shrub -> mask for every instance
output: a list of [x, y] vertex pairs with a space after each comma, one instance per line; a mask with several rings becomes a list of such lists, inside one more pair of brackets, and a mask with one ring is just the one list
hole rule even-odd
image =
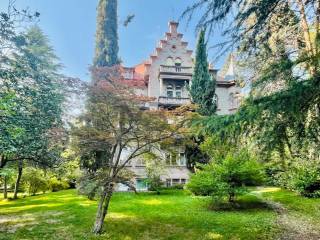
[[43, 175], [42, 171], [34, 168], [27, 168], [24, 173], [22, 179], [22, 184], [25, 190], [26, 191], [27, 191], [29, 195], [34, 195], [39, 192], [44, 192], [48, 190], [48, 185], [47, 180]]
[[243, 150], [238, 153], [232, 154], [227, 154], [225, 158], [216, 162], [212, 162], [204, 167], [191, 177], [191, 178], [186, 187], [196, 195], [209, 195], [213, 196], [215, 200], [219, 201], [228, 196], [228, 201], [231, 203], [235, 202], [237, 196], [242, 194], [247, 191], [247, 186], [260, 184], [264, 181], [263, 167], [253, 158], [250, 155], [247, 151]]
[[205, 166], [203, 170], [198, 171], [194, 174], [192, 175], [189, 182], [188, 181], [187, 187], [190, 191], [196, 195], [208, 196], [212, 194], [215, 190], [215, 184], [216, 182], [214, 178], [213, 173], [212, 165], [207, 165], [209, 166]]
[[150, 176], [146, 181], [146, 182], [148, 185], [148, 189], [149, 191], [153, 191], [157, 193], [158, 194], [160, 194], [161, 187], [163, 186], [163, 182], [161, 181], [160, 176]]
[[307, 197], [320, 197], [320, 166], [318, 162], [311, 162], [301, 161], [303, 162], [296, 163], [292, 166], [290, 168], [287, 172], [283, 174], [281, 181], [283, 186], [289, 189], [297, 192], [301, 195]]
[[179, 190], [183, 190], [184, 188], [184, 184], [176, 184], [178, 185], [174, 185], [172, 186], [166, 187], [166, 189]]
[[55, 177], [51, 177], [53, 178], [50, 178], [48, 183], [49, 187], [52, 192], [55, 192], [67, 189], [69, 188], [69, 186], [68, 182], [61, 180], [59, 180]]

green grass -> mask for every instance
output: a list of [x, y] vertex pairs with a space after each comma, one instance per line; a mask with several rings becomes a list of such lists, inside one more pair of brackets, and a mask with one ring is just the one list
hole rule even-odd
[[15, 201], [0, 201], [0, 239], [10, 240], [15, 239], [52, 239], [56, 240], [63, 239], [118, 239], [124, 240], [169, 239], [173, 240], [180, 239], [188, 240], [199, 239], [274, 239], [277, 230], [273, 223], [276, 217], [274, 212], [259, 205], [255, 197], [249, 195], [241, 199], [246, 202], [252, 207], [246, 210], [213, 211], [209, 209], [210, 198], [200, 197], [193, 197], [182, 191], [172, 191], [159, 195], [144, 193], [137, 195], [130, 193], [116, 193], [112, 199], [110, 213], [106, 219], [107, 233], [97, 237], [93, 236], [90, 232], [96, 209], [96, 202], [88, 200], [84, 197], [78, 196], [74, 190], [58, 192], [29, 197]]
[[302, 216], [309, 219], [315, 224], [320, 226], [320, 198], [308, 198], [300, 196], [296, 193], [278, 188], [266, 188], [263, 192], [263, 197], [271, 199], [273, 201], [278, 202], [282, 204], [287, 208], [289, 212], [293, 214]]

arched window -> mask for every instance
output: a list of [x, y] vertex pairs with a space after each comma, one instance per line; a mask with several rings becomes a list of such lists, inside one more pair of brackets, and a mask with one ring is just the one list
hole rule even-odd
[[173, 58], [172, 57], [168, 57], [166, 61], [166, 65], [169, 66], [173, 66], [174, 64]]
[[173, 97], [173, 93], [174, 89], [172, 84], [168, 84], [167, 87], [167, 97]]
[[175, 61], [175, 66], [181, 67], [180, 66], [182, 65], [182, 61], [181, 58], [176, 58]]

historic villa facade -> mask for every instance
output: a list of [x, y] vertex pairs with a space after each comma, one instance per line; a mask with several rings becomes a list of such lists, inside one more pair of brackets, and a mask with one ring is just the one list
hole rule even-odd
[[[183, 40], [183, 34], [177, 32], [178, 23], [174, 22], [169, 22], [169, 32], [165, 33], [165, 38], [160, 41], [153, 54], [144, 62], [131, 68], [124, 68], [124, 79], [133, 87], [137, 94], [149, 97], [155, 99], [147, 104], [147, 108], [152, 109], [157, 109], [162, 108], [171, 109], [186, 104], [190, 103], [190, 97], [187, 90], [187, 84], [191, 84], [193, 69], [193, 51], [187, 48], [188, 43]], [[233, 59], [231, 55], [222, 71], [218, 71], [210, 67], [210, 72], [217, 80], [216, 93], [218, 108], [217, 113], [221, 115], [230, 114], [234, 113], [238, 107], [240, 90], [235, 81]], [[190, 173], [186, 166], [187, 160], [185, 156], [184, 149], [180, 148], [174, 156], [168, 153], [160, 153], [166, 166], [165, 172], [161, 177], [162, 181], [168, 186], [179, 184], [183, 184], [188, 181]], [[147, 190], [145, 166], [143, 160], [139, 159], [131, 163], [128, 168], [136, 174], [136, 186], [137, 190]], [[124, 186], [119, 186], [119, 190], [126, 190]]]

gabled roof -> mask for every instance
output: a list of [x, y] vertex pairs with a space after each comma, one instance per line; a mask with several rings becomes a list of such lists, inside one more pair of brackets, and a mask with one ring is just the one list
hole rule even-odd
[[[158, 44], [154, 51], [150, 56], [149, 60], [146, 61], [151, 64], [158, 58], [158, 57], [160, 53], [164, 48], [170, 39], [173, 35], [176, 35], [181, 42], [181, 45], [185, 48], [187, 48], [188, 44], [188, 42], [182, 40], [183, 36], [183, 34], [178, 32], [178, 29], [179, 23], [174, 21], [171, 21], [168, 23], [169, 27], [169, 32], [166, 32], [165, 35], [164, 39], [161, 39]], [[191, 56], [193, 53], [193, 51], [188, 49], [186, 49], [186, 52]]]

